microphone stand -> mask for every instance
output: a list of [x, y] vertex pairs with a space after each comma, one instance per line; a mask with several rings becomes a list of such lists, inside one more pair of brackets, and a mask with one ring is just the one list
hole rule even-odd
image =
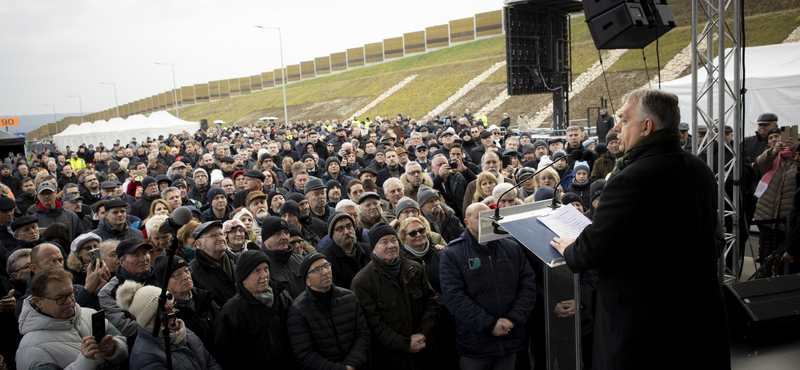
[[169, 280], [171, 276], [170, 271], [177, 249], [180, 247], [180, 243], [176, 236], [176, 232], [172, 231], [172, 235], [169, 246], [166, 251], [167, 255], [167, 266], [163, 280], [161, 293], [158, 299], [158, 305], [152, 335], [157, 338], [159, 336], [158, 329], [161, 328], [164, 342], [166, 359], [166, 366], [168, 370], [172, 370], [171, 345], [170, 340], [169, 317], [166, 311], [167, 291]]
[[[552, 167], [556, 162], [562, 160], [566, 160], [566, 155], [565, 157], [561, 157], [550, 163], [540, 170], [525, 177], [520, 179], [520, 181], [514, 186], [501, 194], [500, 198], [496, 200], [496, 203], [511, 191], [520, 187], [527, 181], [539, 174], [548, 168]], [[495, 207], [495, 214], [489, 218], [493, 220], [492, 222], [493, 230], [494, 234], [508, 234], [508, 231], [500, 230], [500, 226], [497, 221], [504, 219], [499, 213], [500, 209], [499, 205]]]

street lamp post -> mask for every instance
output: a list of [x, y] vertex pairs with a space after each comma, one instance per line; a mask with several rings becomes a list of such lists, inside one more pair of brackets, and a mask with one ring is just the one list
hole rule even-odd
[[117, 117], [120, 117], [119, 110], [119, 106], [117, 102], [117, 95], [116, 90], [115, 83], [108, 83], [100, 82], [100, 84], [109, 84], [113, 85], [115, 97], [115, 103], [116, 107]]
[[281, 60], [282, 81], [283, 93], [284, 110], [285, 118], [285, 125], [289, 126], [288, 125], [289, 120], [286, 99], [286, 91], [285, 87], [287, 82], [287, 78], [285, 68], [284, 70], [284, 65], [282, 49], [282, 40], [281, 29], [278, 27], [265, 27], [257, 25], [255, 27], [263, 29], [277, 29], [279, 32], [279, 41]]
[[81, 123], [83, 122], [83, 118], [82, 105], [81, 96], [76, 96], [70, 95], [67, 97], [77, 97], [79, 100], [79, 104], [81, 115]]
[[172, 67], [173, 81], [173, 89], [172, 93], [173, 97], [173, 105], [175, 109], [177, 119], [178, 117], [179, 119], [179, 112], [177, 99], [176, 94], [176, 88], [177, 90], [175, 77], [174, 64], [172, 63], [163, 63], [155, 62], [155, 64], [160, 65], [169, 65]]
[[[57, 123], [57, 119], [55, 107], [54, 105], [46, 104], [43, 105], [45, 106], [49, 106], [53, 108], [54, 119], [54, 123], [58, 124]], [[49, 134], [49, 130], [48, 128], [48, 132]]]

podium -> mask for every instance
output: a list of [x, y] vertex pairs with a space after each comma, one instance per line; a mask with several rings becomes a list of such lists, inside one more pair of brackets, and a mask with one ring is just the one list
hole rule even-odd
[[[556, 235], [536, 219], [557, 212], [561, 205], [551, 209], [551, 199], [499, 209], [500, 219], [495, 219], [495, 209], [479, 213], [480, 228], [478, 241], [483, 244], [495, 240], [511, 237], [518, 241], [536, 255], [543, 263], [544, 276], [542, 280], [545, 312], [545, 333], [528, 333], [533, 336], [544, 335], [546, 346], [546, 359], [535, 358], [534, 361], [547, 361], [547, 369], [570, 370], [581, 368], [580, 274], [574, 273], [568, 268], [562, 256], [549, 243]], [[574, 309], [574, 314], [570, 315], [563, 309], [571, 304]], [[537, 289], [542, 289], [542, 285], [537, 285]]]

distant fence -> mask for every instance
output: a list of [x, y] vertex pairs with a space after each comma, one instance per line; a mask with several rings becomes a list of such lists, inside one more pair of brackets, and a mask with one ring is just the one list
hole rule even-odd
[[503, 34], [503, 18], [502, 9], [478, 14], [473, 17], [450, 21], [446, 24], [429, 27], [422, 31], [406, 33], [399, 37], [385, 39], [379, 42], [370, 43], [309, 61], [305, 61], [258, 75], [221, 80], [181, 87], [102, 111], [85, 115], [68, 117], [26, 133], [27, 140], [48, 137], [61, 132], [70, 125], [109, 119], [121, 116], [123, 118], [138, 114], [148, 114], [158, 111], [224, 99], [282, 85], [284, 83], [293, 82], [371, 64], [380, 63], [410, 54], [425, 52], [429, 50], [449, 46], [453, 43], [471, 41], [479, 37]]

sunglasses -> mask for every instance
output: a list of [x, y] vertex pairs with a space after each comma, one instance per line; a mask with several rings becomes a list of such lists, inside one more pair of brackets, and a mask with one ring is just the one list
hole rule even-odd
[[414, 237], [415, 237], [419, 234], [426, 234], [426, 230], [424, 227], [417, 230], [409, 231], [407, 234], [413, 238]]

